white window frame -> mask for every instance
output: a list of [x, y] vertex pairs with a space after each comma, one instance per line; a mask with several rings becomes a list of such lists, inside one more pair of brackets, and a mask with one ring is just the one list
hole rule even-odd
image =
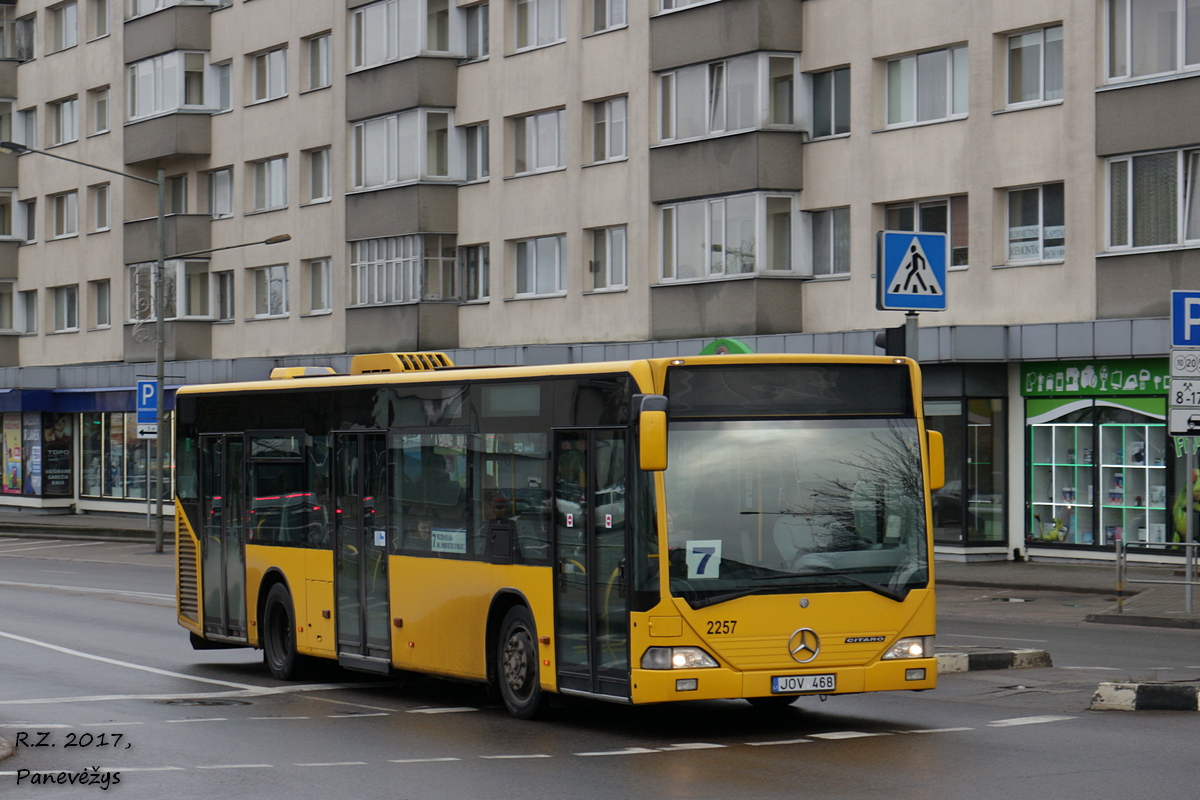
[[38, 289], [19, 291], [18, 296], [18, 306], [16, 311], [19, 315], [19, 319], [15, 320], [21, 333], [32, 334], [37, 332], [39, 323], [38, 314]]
[[273, 319], [288, 317], [288, 296], [287, 265], [282, 264], [255, 268], [250, 270], [254, 289], [254, 319]]
[[52, 239], [70, 238], [78, 235], [78, 191], [69, 191], [47, 197], [51, 211]]
[[[162, 283], [164, 320], [180, 319], [210, 321], [214, 319], [214, 309], [217, 298], [210, 261], [203, 259], [169, 259], [164, 262]], [[155, 319], [155, 295], [158, 283], [154, 279], [155, 261], [127, 265], [127, 310], [129, 322], [151, 321]]]
[[250, 74], [250, 92], [252, 104], [272, 101], [288, 95], [288, 70], [287, 45], [260, 52], [250, 56], [251, 65]]
[[596, 292], [624, 291], [628, 285], [628, 245], [627, 226], [621, 225], [592, 229], [592, 248], [591, 257], [588, 263], [591, 280], [591, 291]]
[[479, 182], [488, 180], [490, 176], [490, 124], [485, 122], [474, 125], [462, 126], [463, 149], [465, 164], [465, 172], [464, 179], [468, 182]]
[[[969, 110], [969, 83], [970, 73], [968, 48], [966, 44], [923, 51], [887, 60], [885, 66], [885, 126], [890, 129], [967, 118]], [[942, 107], [922, 117], [921, 74], [936, 75], [939, 67], [926, 59], [944, 54], [945, 95]], [[907, 92], [903, 81], [911, 78], [911, 90]]]
[[[1187, 20], [1188, 0], [1175, 0], [1173, 24], [1174, 29], [1168, 50], [1163, 48], [1161, 40], [1155, 39], [1148, 48], [1140, 48], [1135, 52], [1135, 38], [1138, 19], [1133, 13], [1134, 0], [1106, 0], [1103, 32], [1105, 51], [1105, 83], [1119, 83], [1124, 81], [1149, 79], [1200, 70], [1200, 29], [1194, 32], [1193, 52], [1189, 60]], [[1161, 64], [1165, 69], [1134, 70], [1136, 57], [1147, 50], [1170, 63]], [[1165, 20], [1158, 19], [1155, 25], [1146, 26], [1147, 32], [1152, 28], [1162, 29]]]
[[350, 276], [351, 280], [350, 306], [372, 306], [414, 302], [422, 298], [422, 258], [424, 250], [422, 235], [414, 235], [378, 238], [351, 242]]
[[307, 63], [305, 92], [331, 87], [332, 83], [332, 34], [325, 33], [310, 37], [305, 40], [305, 51]]
[[[791, 275], [804, 273], [806, 263], [800, 244], [801, 239], [799, 195], [794, 193], [770, 192], [752, 192], [663, 205], [659, 209], [660, 231], [660, 276], [663, 283], [717, 280], [744, 275]], [[736, 203], [743, 214], [747, 203], [752, 204], [753, 250], [750, 255], [733, 255], [738, 263], [731, 262], [727, 240], [735, 229], [729, 217], [729, 203]], [[697, 262], [694, 273], [680, 275], [681, 267], [688, 266], [680, 262], [680, 222], [685, 211], [693, 222], [699, 221], [701, 262]], [[784, 256], [790, 267], [783, 269], [772, 269], [769, 265], [771, 259], [776, 256], [770, 236], [773, 222], [771, 208], [786, 200], [788, 204], [788, 246]], [[745, 215], [740, 222], [745, 233]]]
[[590, 33], [597, 33], [624, 28], [628, 26], [628, 17], [627, 0], [588, 0], [590, 7]]
[[[808, 212], [808, 225], [810, 233], [812, 254], [810, 263], [812, 277], [841, 276], [849, 275], [851, 267], [850, 249], [851, 243], [850, 210], [848, 206], [839, 207]], [[818, 258], [822, 254], [826, 254], [828, 258]]]
[[[1029, 108], [1048, 104], [1061, 102], [1063, 98], [1063, 25], [1057, 25], [1026, 31], [1008, 36], [1006, 43], [1006, 108], [1011, 109]], [[1022, 41], [1029, 41], [1037, 46], [1036, 68], [1037, 78], [1036, 96], [1026, 100], [1013, 100], [1015, 64], [1014, 59], [1015, 45]], [[1057, 69], [1057, 87], [1047, 85], [1047, 74]], [[1051, 48], [1057, 52], [1057, 64], [1050, 54]], [[1054, 49], [1050, 45], [1055, 42], [1059, 43]]]
[[233, 217], [234, 212], [233, 167], [224, 167], [212, 170], [206, 173], [207, 211], [214, 219], [221, 219]]
[[[786, 130], [799, 130], [802, 86], [798, 55], [793, 53], [763, 52], [689, 66], [659, 74], [658, 82], [658, 138], [660, 143], [669, 144], [761, 129]], [[752, 73], [755, 86], [750, 88], [749, 109], [730, 103], [731, 76], [736, 72], [738, 78]], [[772, 89], [771, 60], [791, 61], [790, 91], [783, 99]], [[785, 98], [792, 122], [775, 122], [774, 118], [779, 112], [778, 102]], [[694, 131], [684, 131], [680, 122], [691, 119]], [[741, 121], [730, 119], [735, 113], [747, 115], [748, 119]], [[680, 88], [686, 83], [685, 97], [681, 97]], [[744, 90], [746, 84], [738, 84]]]
[[263, 212], [286, 208], [288, 204], [288, 159], [286, 155], [273, 158], [251, 162], [249, 171], [252, 181], [250, 193], [252, 212]]
[[626, 95], [591, 103], [592, 113], [592, 163], [626, 160], [628, 153], [628, 103]]
[[467, 246], [460, 246], [458, 251], [459, 273], [459, 284], [461, 291], [461, 301], [466, 302], [478, 302], [490, 300], [490, 248], [488, 244]]
[[54, 314], [53, 315], [53, 333], [60, 333], [77, 332], [79, 328], [78, 301], [78, 284], [55, 287], [51, 289]]
[[111, 327], [111, 281], [107, 279], [88, 281], [89, 304], [92, 314], [91, 327], [98, 329], [107, 329]]
[[514, 44], [514, 52], [521, 52], [553, 45], [565, 41], [565, 0], [512, 0]]
[[37, 229], [37, 198], [18, 200], [16, 217], [14, 221], [14, 233], [26, 242], [34, 242], [38, 240]]
[[111, 189], [109, 183], [101, 183], [89, 187], [89, 199], [91, 208], [92, 232], [99, 232], [111, 230]]
[[[1106, 199], [1106, 251], [1147, 251], [1200, 246], [1200, 149], [1185, 148], [1136, 153], [1108, 159], [1106, 163], [1105, 195]], [[1168, 160], [1167, 155], [1173, 157], [1174, 167], [1171, 175], [1174, 185], [1170, 197], [1173, 208], [1174, 236], [1171, 240], [1141, 244], [1135, 242], [1137, 211], [1135, 192], [1137, 185], [1136, 170], [1139, 162], [1152, 159], [1162, 162]], [[1123, 230], [1118, 230], [1115, 222], [1114, 193], [1117, 189], [1116, 180], [1121, 180], [1120, 189], [1124, 194], [1125, 201]], [[1123, 177], [1116, 177], [1117, 171], [1124, 172]], [[1160, 212], [1153, 215], [1159, 219], [1163, 216]], [[1120, 240], [1115, 238], [1119, 232]]]
[[78, 109], [79, 105], [77, 96], [46, 104], [49, 106], [51, 146], [55, 146], [77, 141], [79, 137], [79, 118]]
[[330, 146], [311, 150], [305, 152], [307, 194], [307, 204], [327, 202], [332, 199], [332, 187], [331, 174], [332, 152]]
[[[453, 109], [422, 108], [355, 122], [352, 133], [353, 188], [366, 190], [421, 181], [452, 181], [459, 171], [458, 137], [450, 135], [454, 128]], [[439, 147], [444, 147], [446, 174], [432, 174], [429, 168]], [[446, 118], [444, 127], [430, 128], [430, 116]]]
[[68, 49], [76, 46], [79, 40], [78, 17], [78, 6], [75, 0], [52, 7], [48, 10], [51, 17], [51, 53]]
[[214, 321], [226, 322], [233, 321], [235, 312], [234, 303], [234, 274], [232, 270], [226, 270], [213, 273], [214, 295], [215, 299], [214, 314]]
[[[851, 98], [850, 67], [842, 67], [809, 74], [805, 78], [811, 83], [812, 110], [811, 115], [812, 139], [830, 138], [848, 135], [850, 131], [850, 104]], [[822, 101], [818, 96], [818, 82], [828, 81], [827, 115], [830, 129], [826, 132], [817, 131], [818, 105]], [[839, 128], [839, 119], [844, 119], [844, 130]]]
[[332, 293], [332, 280], [331, 259], [327, 257], [308, 260], [305, 265], [308, 293], [308, 314], [327, 314], [333, 311]]
[[36, 106], [18, 110], [14, 119], [15, 124], [13, 132], [14, 140], [31, 148], [38, 148], [37, 127], [37, 109]]
[[[565, 169], [566, 134], [565, 129], [565, 109], [556, 109], [513, 118], [514, 165], [513, 176], [528, 175]], [[553, 147], [553, 153], [548, 152]]]
[[666, 13], [683, 10], [692, 6], [704, 5], [720, 1], [718, 0], [658, 0], [657, 4], [657, 13]]
[[[382, 0], [353, 9], [350, 27], [350, 62], [352, 71], [371, 68], [427, 53], [454, 54], [455, 43], [459, 36], [460, 16], [456, 8], [445, 0]], [[430, 17], [442, 17], [447, 27], [445, 34], [445, 48], [429, 47], [430, 30], [437, 30], [437, 25], [431, 26]], [[430, 2], [436, 2], [438, 7], [430, 13]]]
[[[1047, 212], [1046, 191], [1056, 186], [1061, 202], [1065, 203], [1064, 183], [1060, 182], [1009, 188], [1005, 195], [1006, 233], [1006, 263], [1012, 265], [1048, 263], [1058, 263], [1065, 260], [1065, 219], [1057, 225], [1047, 225]], [[1016, 225], [1012, 217], [1012, 205], [1015, 193], [1036, 192], [1037, 204], [1037, 222], [1032, 225]], [[1047, 241], [1063, 241], [1060, 245], [1048, 246]]]
[[[913, 218], [913, 232], [945, 232], [949, 238], [949, 261], [947, 268], [951, 270], [966, 269], [969, 265], [970, 241], [970, 229], [967, 223], [960, 229], [966, 232], [967, 242], [956, 247], [953, 239], [956, 219], [956, 213], [964, 213], [969, 217], [969, 195], [965, 194], [923, 198], [884, 204], [885, 222], [889, 209], [898, 209], [903, 206], [911, 207]], [[945, 204], [946, 208], [947, 231], [926, 230], [922, 226], [922, 207]], [[955, 264], [955, 249], [962, 249], [964, 257], [963, 263]], [[888, 226], [887, 230], [905, 230], [897, 227]], [[965, 210], [955, 211], [955, 205], [959, 205]], [[961, 204], [957, 201], [962, 197]]]
[[127, 69], [127, 110], [129, 122], [186, 109], [211, 111], [216, 109], [206, 103], [186, 104], [188, 74], [193, 75], [198, 71], [188, 65], [188, 56], [202, 56], [204, 65], [201, 92], [205, 98], [213, 96], [217, 77], [215, 68], [207, 64], [208, 52], [176, 50], [130, 64]]
[[109, 0], [88, 0], [88, 12], [89, 40], [95, 40], [110, 35], [110, 5]]
[[18, 333], [18, 311], [16, 281], [11, 279], [0, 279], [0, 332], [9, 333]]
[[105, 86], [90, 90], [87, 95], [91, 117], [91, 127], [90, 136], [109, 132], [111, 128], [111, 96], [110, 87]]
[[565, 257], [565, 234], [514, 240], [515, 298], [555, 297], [566, 294]]
[[464, 55], [467, 60], [480, 60], [488, 58], [490, 54], [490, 3], [485, 2], [462, 8], [462, 15], [464, 30]]

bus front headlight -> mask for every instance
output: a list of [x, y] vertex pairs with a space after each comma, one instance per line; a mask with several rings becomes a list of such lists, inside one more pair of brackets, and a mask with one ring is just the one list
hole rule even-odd
[[934, 636], [924, 636], [922, 637], [908, 637], [897, 640], [883, 655], [882, 659], [900, 659], [932, 657], [934, 652]]
[[647, 649], [643, 655], [640, 666], [644, 669], [666, 670], [673, 669], [710, 668], [719, 666], [713, 657], [699, 647], [652, 647]]

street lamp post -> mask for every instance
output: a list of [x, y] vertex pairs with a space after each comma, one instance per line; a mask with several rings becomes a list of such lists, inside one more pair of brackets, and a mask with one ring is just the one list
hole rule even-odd
[[[30, 147], [16, 142], [0, 141], [0, 153], [36, 153], [71, 163], [157, 186], [156, 259], [153, 281], [155, 330], [156, 426], [157, 436], [166, 435], [164, 413], [165, 309], [163, 287], [166, 256], [165, 251], [165, 205], [166, 193], [165, 170], [158, 167], [156, 179], [151, 179]], [[156, 438], [154, 466], [154, 483], [157, 500], [157, 510], [155, 516], [155, 553], [163, 553], [164, 543], [163, 504], [164, 452], [161, 439]], [[268, 245], [289, 241], [290, 235], [282, 234], [259, 241], [176, 254], [173, 259], [262, 244]]]

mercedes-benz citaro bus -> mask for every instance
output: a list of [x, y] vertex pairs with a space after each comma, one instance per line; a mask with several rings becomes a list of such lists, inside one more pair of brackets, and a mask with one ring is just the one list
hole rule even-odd
[[637, 704], [736, 697], [769, 708], [800, 697], [935, 687], [935, 607], [928, 499], [944, 476], [942, 437], [924, 426], [919, 368], [906, 358], [799, 355], [723, 355], [547, 366], [457, 368], [439, 353], [355, 355], [348, 375], [313, 367], [276, 369], [271, 380], [180, 387], [176, 400], [178, 619], [197, 648], [258, 647], [277, 680], [295, 679], [317, 658], [375, 673], [412, 672], [491, 684], [517, 718], [535, 718], [555, 693]]

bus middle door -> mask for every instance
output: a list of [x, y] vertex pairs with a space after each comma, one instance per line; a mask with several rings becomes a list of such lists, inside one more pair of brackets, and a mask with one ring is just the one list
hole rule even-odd
[[244, 466], [243, 462], [244, 440], [241, 434], [201, 435], [200, 442], [201, 464], [201, 526], [203, 611], [205, 637], [217, 640], [247, 642], [247, 612], [245, 582]]

